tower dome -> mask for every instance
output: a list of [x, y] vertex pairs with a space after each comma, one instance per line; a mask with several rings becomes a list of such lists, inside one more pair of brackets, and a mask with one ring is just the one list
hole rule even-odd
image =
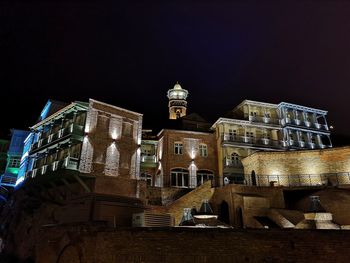
[[173, 90], [174, 89], [177, 90], [181, 90], [182, 89], [181, 85], [177, 82], [174, 86]]
[[182, 117], [186, 115], [187, 103], [186, 99], [188, 95], [188, 91], [182, 88], [180, 84], [178, 82], [174, 85], [173, 89], [169, 89], [167, 95], [167, 96], [169, 100], [169, 119], [176, 119]]

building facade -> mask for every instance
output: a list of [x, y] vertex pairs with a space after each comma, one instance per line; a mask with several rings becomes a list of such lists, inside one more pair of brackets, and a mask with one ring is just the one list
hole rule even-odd
[[22, 155], [24, 144], [25, 138], [29, 135], [29, 131], [27, 131], [12, 129], [11, 131], [12, 135], [9, 147], [7, 154], [7, 162], [6, 169], [4, 173], [1, 178], [1, 185], [9, 187], [15, 187], [21, 181], [18, 181], [18, 174]]
[[24, 165], [26, 160], [26, 177], [33, 178], [52, 172], [65, 170], [74, 171], [81, 175], [85, 174], [94, 177], [102, 176], [138, 180], [139, 178], [142, 114], [137, 113], [98, 101], [90, 99], [88, 103], [82, 102], [74, 102], [52, 114], [31, 127], [31, 135], [27, 137], [24, 151], [25, 153], [22, 158]]
[[278, 112], [282, 129], [283, 146], [293, 149], [322, 149], [332, 147], [330, 136], [330, 131], [326, 119], [327, 111], [312, 108], [294, 104], [282, 102], [278, 106]]
[[218, 152], [218, 159], [219, 175], [222, 183], [225, 177], [229, 182], [240, 183], [245, 183], [244, 169], [241, 160], [246, 157], [257, 151], [283, 151], [297, 149], [321, 149], [331, 147], [330, 134], [326, 119], [326, 111], [311, 108], [289, 103], [272, 104], [248, 100], [245, 100], [231, 111], [228, 115], [228, 118], [220, 118], [213, 124], [212, 128], [216, 133]]
[[158, 164], [158, 158], [157, 154], [158, 150], [158, 139], [156, 135], [152, 135], [152, 130], [144, 130], [142, 134], [141, 151], [140, 174], [140, 179], [146, 181], [148, 186], [154, 186], [155, 184], [155, 175], [157, 170]]
[[207, 180], [217, 181], [217, 154], [215, 142], [215, 135], [212, 133], [178, 130], [173, 130], [163, 129], [158, 135], [159, 138], [157, 152], [158, 165], [155, 177], [155, 182], [154, 186], [164, 187], [195, 188]]

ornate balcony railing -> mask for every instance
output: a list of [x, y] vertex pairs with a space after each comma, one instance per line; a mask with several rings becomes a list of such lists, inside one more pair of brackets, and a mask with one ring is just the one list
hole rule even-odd
[[149, 155], [151, 156], [146, 155], [142, 155], [141, 158], [141, 162], [144, 163], [156, 163], [157, 161], [156, 155]]
[[255, 115], [246, 115], [247, 118], [248, 116], [249, 121], [261, 123], [272, 124], [278, 125], [280, 123], [279, 120], [280, 119], [272, 118], [267, 116]]
[[56, 132], [52, 134], [47, 134], [47, 136], [42, 138], [37, 142], [33, 144], [32, 144], [30, 152], [36, 151], [37, 150], [51, 143], [53, 143], [69, 135], [75, 135], [82, 136], [83, 134], [83, 126], [72, 123], [68, 127], [64, 128], [62, 128]]
[[311, 128], [324, 131], [328, 131], [329, 129], [327, 125], [326, 124], [322, 124], [320, 123], [307, 120], [303, 120], [298, 118], [294, 118], [286, 117], [281, 119], [281, 125], [283, 126], [287, 126], [285, 125], [290, 124], [295, 125], [303, 127]]
[[277, 140], [273, 140], [268, 138], [258, 138], [247, 136], [232, 135], [225, 133], [221, 135], [222, 142], [229, 142], [246, 144], [264, 147], [282, 148], [283, 146], [282, 142]]
[[37, 175], [43, 175], [47, 173], [47, 172], [51, 172], [56, 171], [62, 169], [74, 170], [78, 170], [79, 159], [78, 158], [70, 157], [68, 156], [63, 159], [54, 161], [52, 162], [41, 165], [37, 165], [32, 171], [27, 174], [27, 177], [34, 177]]

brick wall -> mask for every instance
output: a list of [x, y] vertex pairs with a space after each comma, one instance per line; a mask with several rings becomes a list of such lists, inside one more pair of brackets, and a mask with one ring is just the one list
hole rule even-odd
[[150, 229], [146, 228], [122, 229], [101, 229], [84, 226], [73, 226], [69, 227], [42, 228], [42, 235], [35, 248], [36, 263], [45, 263], [63, 262], [68, 263], [82, 262], [86, 263], [99, 262], [210, 262], [330, 262], [348, 262], [348, 249], [350, 245], [350, 231], [318, 230], [244, 230], [222, 229], [200, 229], [178, 228]]
[[[255, 171], [256, 176], [269, 175], [315, 175], [333, 173], [350, 173], [350, 147], [342, 147], [340, 148], [334, 148], [319, 150], [310, 150], [281, 152], [257, 152], [243, 159], [242, 162], [244, 166], [244, 171], [246, 175], [250, 175], [252, 171]], [[315, 177], [312, 182], [314, 184], [322, 184], [326, 183], [318, 177]], [[350, 183], [346, 176], [338, 183], [343, 184], [343, 183], [348, 184]], [[336, 178], [331, 178], [331, 180], [336, 180]]]
[[[163, 152], [161, 160], [162, 165], [163, 169], [163, 184], [165, 187], [171, 185], [170, 178], [170, 173], [171, 169], [176, 168], [181, 168], [188, 169], [191, 163], [192, 159], [188, 150], [186, 143], [186, 139], [193, 139], [198, 140], [198, 143], [204, 143], [207, 145], [208, 153], [208, 157], [201, 157], [198, 152], [193, 160], [198, 170], [204, 169], [205, 170], [209, 170], [213, 172], [216, 177], [218, 174], [217, 151], [216, 146], [215, 135], [210, 133], [196, 132], [185, 131], [175, 130], [164, 130], [160, 136], [161, 139], [163, 136]], [[179, 155], [174, 155], [174, 142], [182, 142], [184, 147], [183, 150], [183, 154]]]

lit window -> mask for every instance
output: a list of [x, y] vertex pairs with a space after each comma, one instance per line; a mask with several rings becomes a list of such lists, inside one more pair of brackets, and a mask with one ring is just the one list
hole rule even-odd
[[176, 168], [171, 170], [171, 184], [172, 186], [183, 187], [188, 187], [189, 185], [189, 175], [188, 170], [180, 168]]
[[199, 147], [199, 152], [201, 157], [206, 157], [208, 156], [207, 145], [205, 144], [200, 144]]
[[174, 145], [174, 153], [177, 155], [182, 155], [183, 153], [183, 143], [181, 142], [175, 142]]
[[13, 157], [9, 159], [8, 167], [15, 168], [21, 167], [20, 166], [20, 161], [21, 161], [19, 157]]
[[214, 179], [214, 175], [213, 172], [206, 170], [198, 170], [197, 173], [197, 186], [201, 185], [202, 184], [206, 181], [208, 180], [212, 180]]
[[231, 156], [231, 161], [233, 166], [238, 166], [240, 163], [239, 155], [236, 153], [232, 153]]

